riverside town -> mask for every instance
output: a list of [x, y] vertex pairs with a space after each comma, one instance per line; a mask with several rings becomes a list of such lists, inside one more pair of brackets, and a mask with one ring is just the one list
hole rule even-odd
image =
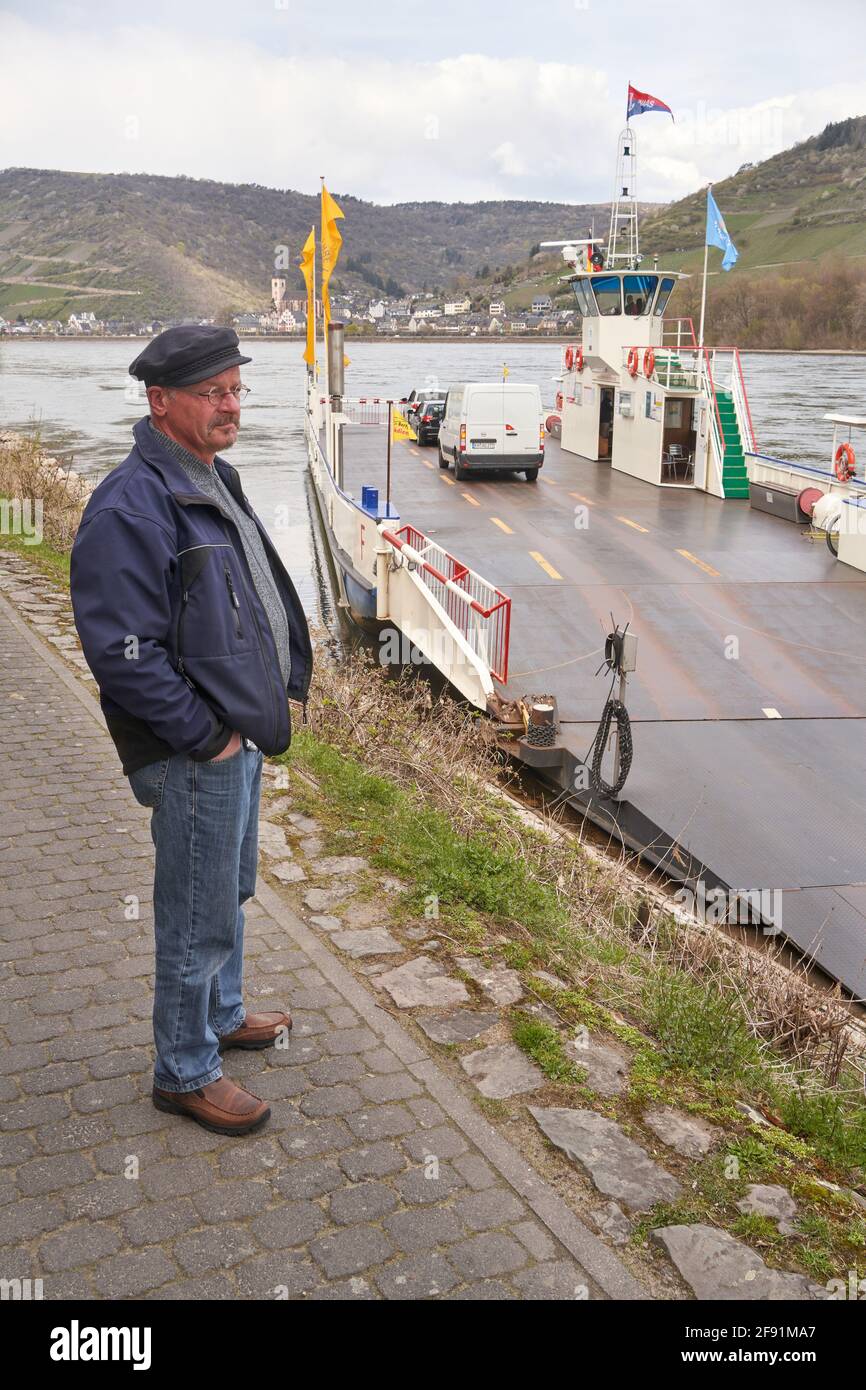
[[[0, 1302], [23, 1304], [35, 1365], [117, 1361], [141, 1372], [249, 1373], [254, 1352], [280, 1357], [286, 1303], [577, 1303], [572, 1322], [634, 1374], [704, 1361], [843, 1368], [847, 1305], [866, 1300], [866, 89], [866, 9], [829, 3], [733, 0], [721, 10], [555, 0], [543, 19], [514, 0], [426, 12], [333, 0], [326, 27], [311, 0], [238, 9], [221, 0], [136, 10], [0, 0], [6, 110], [0, 141], [0, 1162]], [[224, 1331], [190, 1339], [190, 1307], [232, 1305]]]

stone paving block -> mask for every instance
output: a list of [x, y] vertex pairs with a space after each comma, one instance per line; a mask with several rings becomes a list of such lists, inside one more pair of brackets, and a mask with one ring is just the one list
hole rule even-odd
[[73, 1268], [103, 1260], [106, 1256], [114, 1254], [120, 1247], [121, 1241], [119, 1234], [106, 1224], [84, 1224], [59, 1232], [44, 1239], [39, 1246], [39, 1258], [44, 1269], [48, 1272]]
[[222, 1225], [218, 1228], [212, 1228], [198, 1232], [192, 1232], [175, 1240], [172, 1246], [172, 1255], [179, 1265], [190, 1275], [199, 1275], [214, 1269], [227, 1269], [259, 1252], [260, 1247], [245, 1229]]
[[295, 1200], [317, 1198], [345, 1185], [345, 1176], [334, 1159], [315, 1159], [297, 1159], [276, 1179], [275, 1187], [284, 1198]]
[[526, 1207], [510, 1190], [502, 1188], [490, 1188], [480, 1192], [475, 1192], [458, 1197], [455, 1204], [460, 1216], [473, 1231], [480, 1231], [489, 1229], [517, 1220], [526, 1214]]
[[440, 1202], [465, 1185], [462, 1178], [448, 1163], [438, 1163], [411, 1168], [394, 1179], [394, 1185], [407, 1204], [431, 1204]]
[[351, 1181], [355, 1182], [372, 1177], [380, 1177], [402, 1171], [406, 1166], [406, 1159], [392, 1144], [383, 1141], [366, 1146], [352, 1149], [340, 1155], [338, 1161], [341, 1168]]
[[109, 1260], [101, 1261], [93, 1276], [96, 1287], [104, 1297], [119, 1298], [134, 1298], [160, 1286], [177, 1277], [179, 1270], [161, 1249], [153, 1248], [145, 1251], [120, 1254]]
[[360, 1139], [369, 1141], [397, 1136], [415, 1130], [417, 1122], [407, 1109], [399, 1104], [384, 1104], [377, 1106], [367, 1106], [346, 1115], [346, 1121], [349, 1127]]
[[311, 1242], [310, 1253], [320, 1263], [329, 1279], [333, 1279], [359, 1273], [373, 1265], [381, 1264], [395, 1253], [392, 1243], [382, 1231], [372, 1225], [357, 1225], [333, 1235], [324, 1236]]
[[567, 1300], [585, 1301], [589, 1295], [589, 1289], [584, 1275], [577, 1265], [570, 1261], [564, 1260], [535, 1265], [533, 1268], [515, 1274], [512, 1281], [526, 1299], [538, 1301]]
[[262, 1213], [250, 1223], [250, 1230], [262, 1246], [271, 1249], [281, 1249], [305, 1245], [324, 1227], [328, 1225], [328, 1220], [321, 1208], [311, 1201], [288, 1202]]
[[210, 1188], [196, 1194], [192, 1200], [201, 1220], [209, 1224], [219, 1225], [229, 1222], [236, 1222], [257, 1214], [272, 1200], [273, 1194], [269, 1182], [237, 1180], [214, 1183]]
[[384, 1220], [383, 1225], [397, 1247], [408, 1254], [437, 1246], [446, 1245], [461, 1239], [469, 1233], [455, 1206], [438, 1206], [424, 1210], [409, 1209], [393, 1213]]
[[258, 1299], [299, 1298], [322, 1284], [322, 1274], [320, 1268], [300, 1252], [282, 1250], [258, 1255], [235, 1266], [234, 1274], [237, 1290], [241, 1297]]
[[387, 1299], [420, 1300], [440, 1297], [460, 1282], [458, 1276], [442, 1253], [430, 1252], [412, 1256], [390, 1264], [376, 1276], [375, 1282], [382, 1293]]
[[499, 1275], [510, 1274], [526, 1265], [530, 1257], [522, 1245], [510, 1236], [497, 1232], [486, 1232], [449, 1246], [448, 1259], [465, 1278], [476, 1279]]
[[200, 1224], [202, 1218], [189, 1199], [181, 1198], [163, 1202], [149, 1202], [123, 1214], [119, 1219], [127, 1240], [133, 1246], [160, 1244], [169, 1240]]
[[421, 1163], [429, 1154], [439, 1159], [451, 1159], [465, 1152], [468, 1146], [465, 1137], [451, 1126], [441, 1126], [413, 1134], [403, 1141], [403, 1146], [410, 1157]]
[[335, 1222], [346, 1224], [365, 1221], [376, 1221], [389, 1212], [397, 1205], [398, 1199], [393, 1190], [382, 1183], [370, 1182], [348, 1188], [344, 1186], [332, 1194], [329, 1206], [330, 1215]]
[[22, 1164], [17, 1173], [16, 1182], [22, 1195], [36, 1196], [54, 1192], [86, 1182], [94, 1175], [93, 1161], [83, 1155], [73, 1153], [35, 1159], [30, 1162]]

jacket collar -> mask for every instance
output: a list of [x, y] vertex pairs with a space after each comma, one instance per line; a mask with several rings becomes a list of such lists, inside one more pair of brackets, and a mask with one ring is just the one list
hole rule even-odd
[[[150, 425], [150, 416], [145, 416], [133, 426], [133, 434], [136, 446], [144, 461], [158, 472], [171, 492], [185, 496], [193, 494], [212, 505], [213, 500], [196, 487], [177, 459], [160, 444], [159, 432]], [[240, 505], [245, 506], [237, 470], [219, 456], [215, 456], [214, 465], [220, 477]]]

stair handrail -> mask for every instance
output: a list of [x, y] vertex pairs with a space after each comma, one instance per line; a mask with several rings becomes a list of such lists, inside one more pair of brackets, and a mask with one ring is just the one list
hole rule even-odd
[[721, 466], [724, 458], [724, 436], [712, 368], [708, 349], [704, 347], [700, 349], [703, 360], [702, 385], [706, 380], [707, 393], [711, 398], [713, 405], [713, 410], [711, 419], [712, 427], [712, 450], [717, 478], [721, 491], [721, 496], [725, 495], [723, 474]]
[[748, 452], [752, 453], [756, 452], [756, 440], [739, 351], [735, 346], [733, 350], [734, 371], [732, 373], [732, 393], [734, 397], [735, 408], [741, 426], [745, 426], [744, 433], [748, 446]]

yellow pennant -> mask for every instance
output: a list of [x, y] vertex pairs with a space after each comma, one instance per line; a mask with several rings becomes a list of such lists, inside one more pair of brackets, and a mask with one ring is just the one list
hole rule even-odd
[[392, 441], [407, 440], [417, 440], [417, 435], [414, 431], [405, 417], [395, 408], [392, 412], [392, 426], [391, 435]]
[[303, 359], [308, 365], [313, 366], [315, 362], [315, 307], [314, 282], [315, 231], [313, 227], [301, 252], [300, 268], [306, 285], [306, 342]]
[[331, 317], [329, 282], [340, 253], [342, 238], [337, 227], [337, 219], [344, 219], [344, 214], [323, 184], [321, 192], [321, 248], [323, 313], [325, 329], [325, 339], [327, 343], [327, 330]]

